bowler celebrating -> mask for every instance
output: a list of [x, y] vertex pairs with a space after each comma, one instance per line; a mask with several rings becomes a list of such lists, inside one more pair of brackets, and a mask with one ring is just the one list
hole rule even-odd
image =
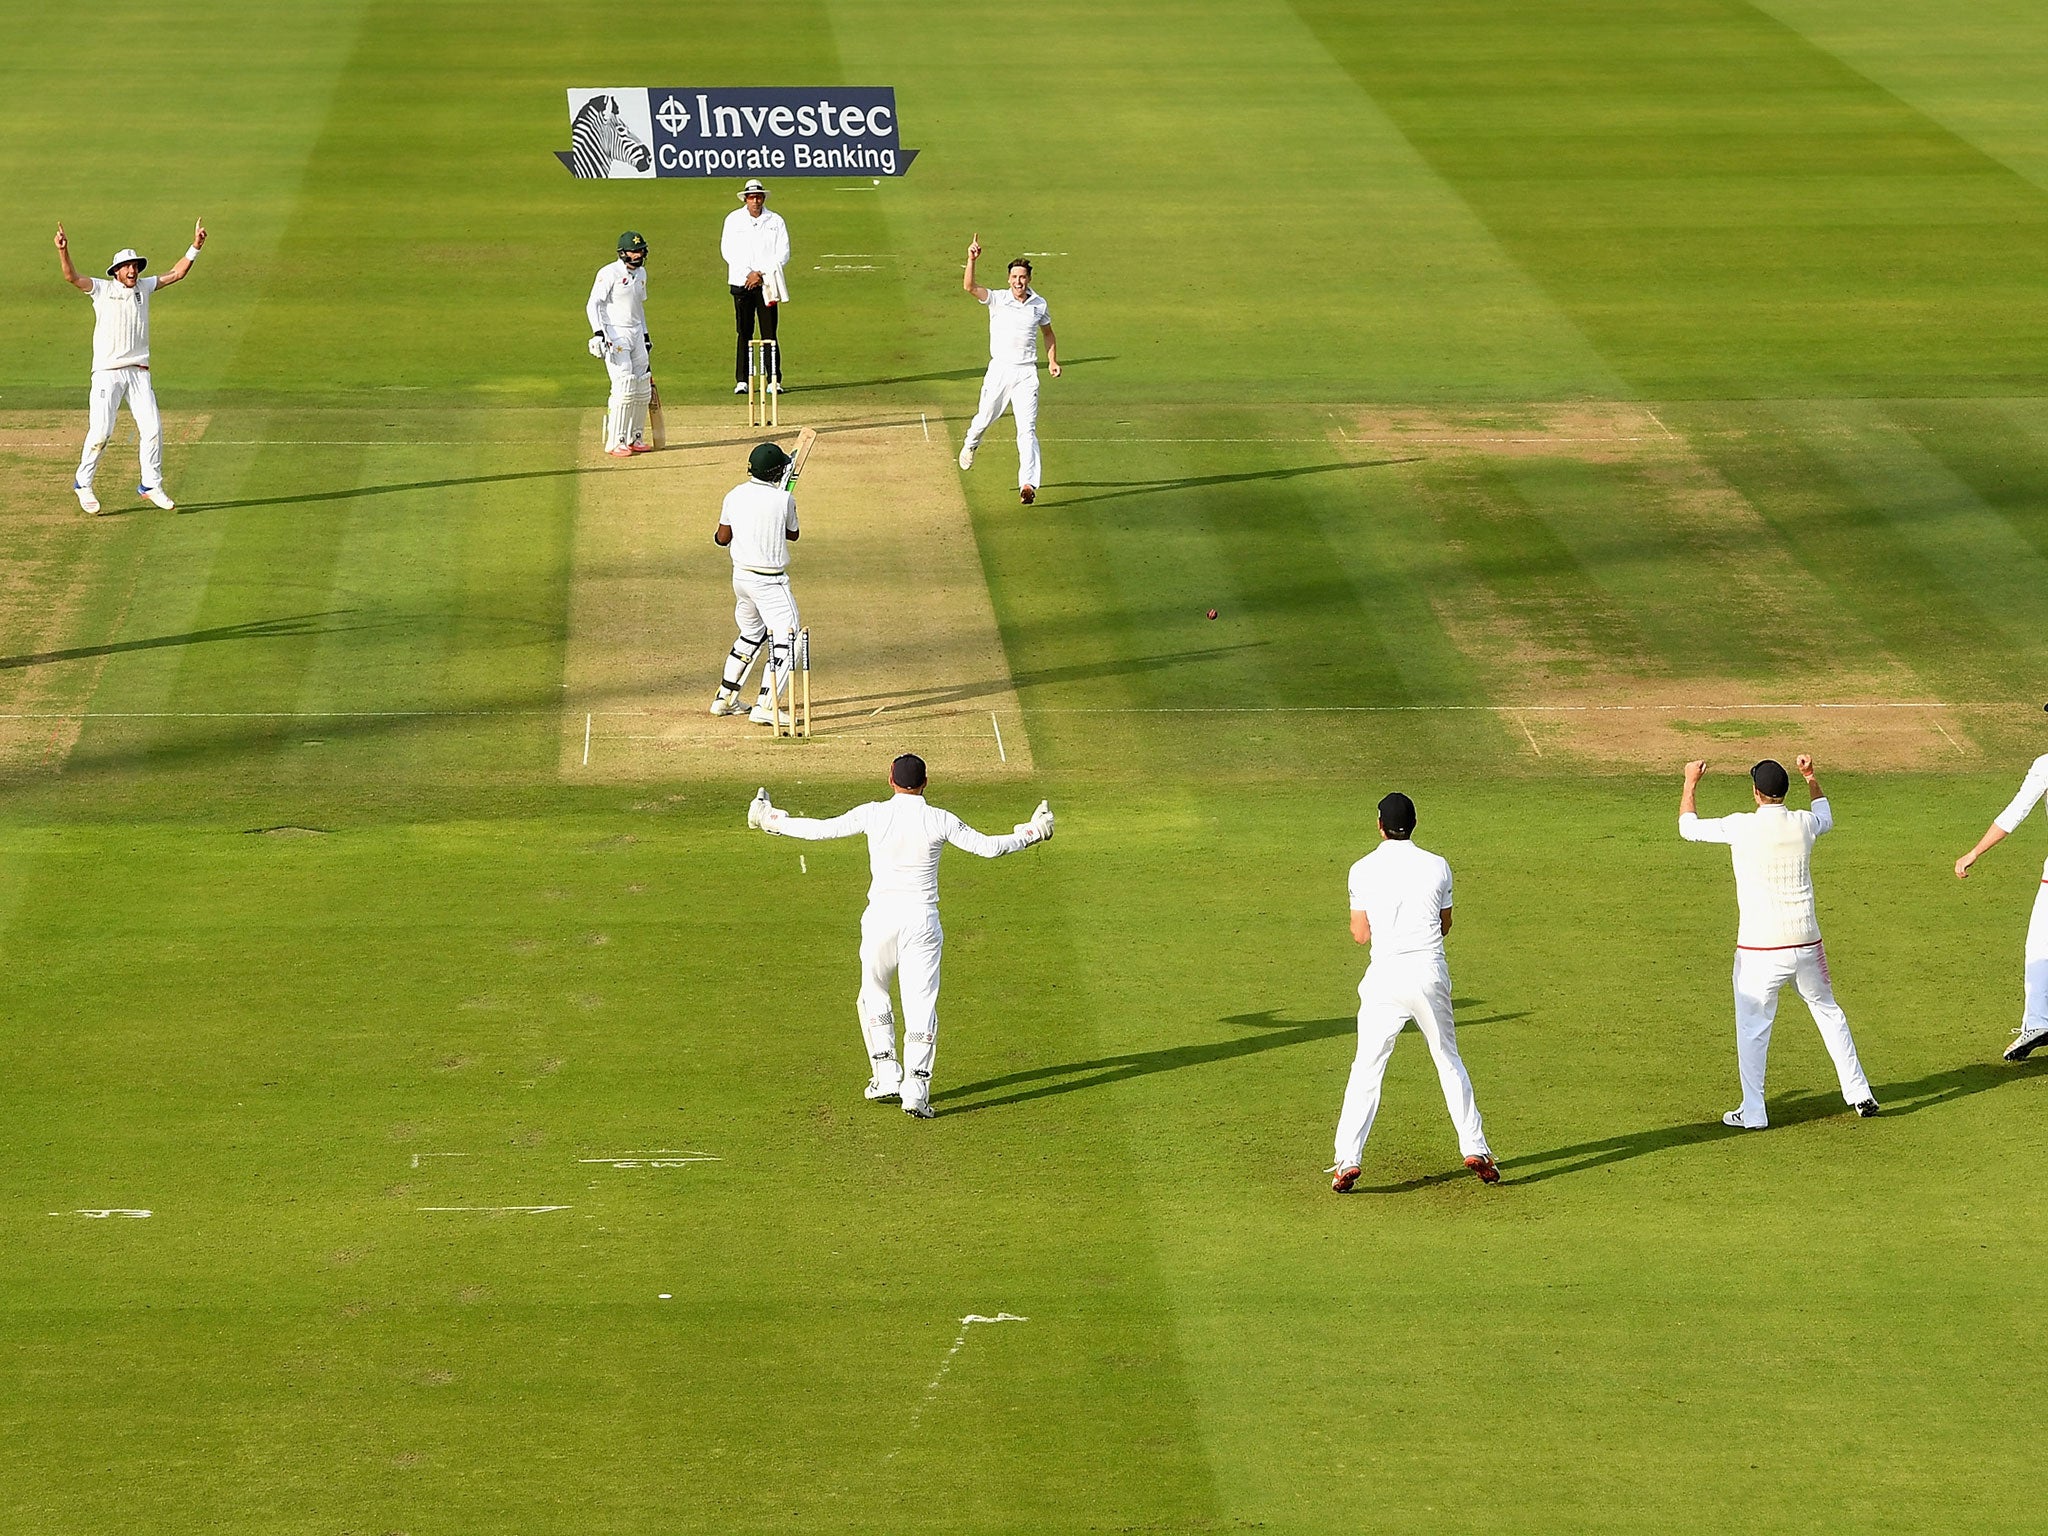
[[610, 384], [604, 448], [608, 455], [621, 458], [652, 450], [644, 441], [648, 409], [653, 391], [650, 355], [652, 349], [645, 318], [647, 244], [640, 232], [629, 230], [618, 236], [617, 259], [598, 270], [585, 309], [592, 331], [588, 350], [606, 363]]
[[1378, 1108], [1383, 1079], [1397, 1039], [1409, 1021], [1415, 1022], [1431, 1051], [1466, 1166], [1488, 1185], [1499, 1182], [1471, 1085], [1456, 1045], [1449, 974], [1443, 942], [1452, 925], [1452, 874], [1446, 860], [1412, 843], [1417, 814], [1411, 798], [1397, 791], [1378, 803], [1379, 847], [1353, 865], [1349, 873], [1351, 933], [1356, 943], [1371, 945], [1370, 962], [1359, 987], [1358, 1046], [1336, 1131], [1333, 1191], [1348, 1194], [1361, 1174], [1360, 1160]]
[[64, 280], [90, 297], [96, 314], [87, 436], [73, 488], [83, 511], [96, 514], [102, 509], [92, 488], [98, 462], [112, 436], [119, 407], [126, 400], [140, 439], [140, 480], [136, 493], [166, 511], [176, 506], [162, 485], [162, 425], [150, 375], [149, 302], [154, 292], [181, 281], [192, 268], [208, 235], [202, 223], [196, 223], [192, 245], [170, 271], [158, 277], [144, 275], [148, 261], [131, 248], [116, 253], [104, 279], [84, 278], [74, 269], [64, 228], [60, 224], [54, 239]]
[[[864, 1095], [871, 1100], [899, 1098], [904, 1111], [916, 1119], [931, 1119], [930, 1082], [934, 1066], [943, 933], [939, 922], [937, 877], [940, 854], [947, 843], [984, 858], [1000, 858], [1052, 837], [1054, 817], [1045, 801], [1008, 836], [986, 836], [925, 801], [926, 765], [919, 756], [905, 753], [890, 766], [890, 799], [866, 803], [830, 820], [795, 818], [770, 804], [766, 788], [759, 790], [748, 811], [748, 827], [808, 841], [867, 836], [872, 881], [861, 923], [860, 957], [862, 980], [856, 1006], [873, 1073]], [[890, 991], [892, 979], [900, 984], [904, 1018], [903, 1055], [897, 1055]]]
[[1056, 379], [1061, 373], [1047, 302], [1031, 288], [1032, 263], [1021, 255], [1008, 265], [1006, 290], [990, 290], [976, 284], [976, 263], [983, 250], [976, 235], [969, 246], [962, 287], [989, 309], [991, 359], [983, 383], [978, 410], [967, 432], [958, 462], [963, 470], [970, 468], [982, 438], [1007, 407], [1014, 416], [1018, 441], [1020, 501], [1027, 506], [1034, 502], [1042, 471], [1036, 427], [1039, 390], [1037, 371], [1037, 335], [1045, 336], [1048, 374]]
[[1767, 1126], [1764, 1090], [1767, 1056], [1779, 991], [1790, 980], [1807, 1004], [1835, 1066], [1844, 1100], [1862, 1117], [1880, 1112], [1859, 1061], [1846, 1016], [1833, 996], [1831, 976], [1818, 927], [1810, 864], [1813, 841], [1833, 828], [1832, 811], [1818, 783], [1810, 755], [1794, 760], [1811, 796], [1811, 811], [1789, 810], [1784, 803], [1790, 778], [1781, 764], [1767, 759], [1750, 770], [1756, 811], [1707, 820], [1696, 815], [1696, 789], [1708, 765], [1698, 760], [1685, 765], [1679, 822], [1680, 836], [1688, 841], [1729, 845], [1736, 879], [1739, 921], [1733, 980], [1742, 1104], [1723, 1115], [1724, 1124], [1744, 1130]]
[[[2005, 1061], [2023, 1062], [2035, 1049], [2048, 1042], [2048, 867], [2044, 867], [2042, 882], [2037, 890], [2024, 947], [2024, 1013], [2014, 1041], [2003, 1052]], [[2048, 754], [2035, 760], [2015, 797], [1995, 819], [1974, 848], [1955, 861], [1954, 874], [1962, 880], [1979, 857], [2012, 833], [2048, 793]]]

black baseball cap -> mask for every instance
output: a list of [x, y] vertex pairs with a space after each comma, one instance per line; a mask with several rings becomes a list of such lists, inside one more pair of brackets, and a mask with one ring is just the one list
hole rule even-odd
[[774, 442], [762, 442], [751, 451], [748, 462], [750, 474], [758, 480], [771, 481], [779, 477], [790, 461], [789, 455]]
[[1751, 771], [1752, 782], [1757, 791], [1768, 799], [1783, 799], [1789, 790], [1790, 777], [1783, 765], [1774, 760], [1766, 759], [1756, 764]]
[[1391, 792], [1378, 802], [1377, 812], [1380, 825], [1390, 837], [1404, 838], [1411, 835], [1417, 823], [1417, 813], [1412, 799], [1403, 792]]
[[903, 754], [893, 760], [891, 770], [891, 780], [898, 788], [906, 790], [918, 790], [924, 788], [927, 782], [927, 771], [924, 759], [914, 754]]

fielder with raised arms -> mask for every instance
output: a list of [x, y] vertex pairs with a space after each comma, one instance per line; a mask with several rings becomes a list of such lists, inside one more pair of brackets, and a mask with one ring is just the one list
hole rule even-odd
[[1813, 843], [1833, 828], [1832, 811], [1815, 775], [1810, 755], [1794, 759], [1812, 800], [1810, 811], [1790, 810], [1783, 804], [1791, 781], [1781, 763], [1765, 759], [1750, 770], [1756, 810], [1709, 820], [1697, 816], [1696, 793], [1706, 761], [1685, 764], [1679, 823], [1680, 836], [1688, 841], [1729, 845], [1736, 880], [1739, 920], [1733, 981], [1742, 1104], [1723, 1115], [1723, 1123], [1738, 1129], [1761, 1129], [1768, 1124], [1764, 1093], [1767, 1058], [1778, 994], [1790, 980], [1808, 1006], [1836, 1069], [1843, 1100], [1861, 1116], [1875, 1116], [1880, 1111], [1859, 1061], [1846, 1017], [1832, 993], [1832, 979], [1819, 930], [1810, 868]]
[[[2002, 1052], [2005, 1060], [2019, 1063], [2048, 1041], [2048, 866], [2044, 866], [2025, 940], [2023, 1017], [2014, 1041]], [[2035, 759], [2016, 796], [1994, 820], [1974, 848], [1955, 861], [1954, 874], [1964, 880], [1977, 859], [2016, 830], [2048, 792], [2048, 754]]]
[[761, 674], [759, 696], [748, 717], [755, 723], [774, 725], [780, 691], [787, 683], [793, 640], [801, 622], [788, 577], [789, 545], [800, 538], [797, 504], [782, 480], [790, 458], [776, 443], [762, 442], [752, 450], [749, 460], [750, 479], [725, 495], [714, 539], [731, 553], [738, 636], [725, 663], [721, 683], [709, 710], [715, 716], [737, 714], [748, 709], [743, 697], [746, 676], [766, 647], [768, 654]]
[[102, 509], [92, 487], [99, 460], [113, 434], [118, 410], [125, 399], [139, 434], [140, 475], [136, 494], [167, 511], [176, 505], [162, 485], [162, 424], [150, 374], [149, 305], [152, 294], [185, 278], [208, 237], [202, 222], [197, 222], [191, 246], [170, 271], [159, 277], [144, 276], [148, 261], [131, 248], [116, 253], [103, 280], [83, 277], [74, 268], [64, 228], [59, 224], [54, 240], [64, 280], [92, 299], [95, 320], [88, 431], [73, 487], [82, 510], [96, 515]]
[[640, 232], [629, 230], [618, 236], [617, 259], [598, 270], [585, 308], [592, 332], [587, 348], [605, 363], [611, 380], [604, 448], [608, 455], [621, 458], [652, 450], [645, 442], [648, 410], [654, 392], [645, 312], [648, 246]]
[[1370, 963], [1359, 985], [1358, 1044], [1336, 1131], [1333, 1192], [1347, 1194], [1360, 1176], [1362, 1152], [1377, 1114], [1384, 1076], [1397, 1039], [1410, 1021], [1416, 1023], [1432, 1054], [1466, 1167], [1490, 1185], [1501, 1179], [1486, 1139], [1471, 1084], [1456, 1045], [1450, 977], [1443, 942], [1453, 923], [1452, 876], [1447, 860], [1412, 843], [1418, 814], [1410, 797], [1397, 791], [1382, 798], [1376, 811], [1381, 844], [1349, 870], [1350, 926], [1355, 943], [1371, 945]]
[[1056, 379], [1061, 373], [1047, 302], [1031, 288], [1032, 265], [1021, 255], [1008, 264], [1006, 290], [990, 290], [976, 283], [976, 263], [983, 249], [976, 235], [968, 250], [962, 287], [989, 309], [991, 359], [984, 379], [978, 410], [968, 429], [958, 460], [963, 470], [971, 468], [981, 439], [1007, 407], [1015, 418], [1019, 455], [1019, 493], [1022, 504], [1033, 504], [1043, 469], [1036, 429], [1039, 392], [1037, 338], [1042, 331], [1046, 342], [1047, 372]]
[[[891, 763], [889, 799], [864, 804], [828, 821], [793, 817], [770, 804], [766, 788], [759, 790], [748, 811], [748, 827], [808, 841], [867, 836], [872, 879], [861, 923], [860, 963], [863, 976], [856, 1005], [872, 1073], [864, 1095], [870, 1100], [899, 1098], [905, 1113], [922, 1120], [935, 1117], [929, 1100], [938, 1025], [936, 1012], [943, 938], [938, 912], [938, 864], [946, 843], [983, 858], [1002, 857], [1051, 838], [1054, 815], [1042, 800], [1030, 819], [1005, 836], [986, 836], [926, 801], [927, 769], [921, 757], [905, 753]], [[890, 990], [893, 980], [901, 986], [904, 1024], [902, 1057], [897, 1054]]]

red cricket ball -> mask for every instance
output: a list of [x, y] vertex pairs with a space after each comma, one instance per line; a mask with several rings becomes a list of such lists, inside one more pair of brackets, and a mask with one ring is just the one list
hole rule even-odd
[[1214, 607], [1207, 610], [1207, 618], [1214, 621], [1217, 617], [1217, 611]]

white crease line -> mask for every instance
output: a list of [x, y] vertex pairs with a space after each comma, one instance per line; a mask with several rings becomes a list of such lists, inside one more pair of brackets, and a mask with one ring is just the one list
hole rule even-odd
[[1996, 709], [2031, 707], [2010, 701], [1942, 702], [1879, 701], [1859, 703], [1824, 702], [1806, 703], [1724, 703], [1625, 705], [1482, 705], [1168, 706], [1089, 707], [1026, 706], [1038, 714], [1080, 715], [1207, 714], [1352, 714], [1486, 712], [1514, 715], [1518, 713], [1591, 713], [1632, 712], [1697, 716], [1731, 712], [1827, 710], [1835, 711]]
[[582, 766], [589, 766], [593, 714], [586, 712], [586, 727], [584, 735], [582, 757]]
[[471, 1155], [465, 1152], [416, 1152], [411, 1155], [411, 1166], [416, 1169], [420, 1167], [422, 1158], [465, 1158]]
[[[936, 1395], [951, 1366], [964, 1347], [970, 1327], [975, 1324], [994, 1324], [1008, 1322], [1029, 1322], [1027, 1317], [1000, 1311], [994, 1315], [969, 1314], [960, 1320], [960, 1331], [914, 1410], [905, 1432], [905, 1441], [915, 1434], [924, 1412]], [[894, 1460], [901, 1446], [889, 1452], [885, 1460]]]
[[995, 712], [991, 711], [990, 717], [1001, 762], [1007, 764], [1007, 756], [1000, 730], [1000, 726]]
[[50, 1212], [49, 1215], [56, 1216], [68, 1214], [76, 1214], [92, 1219], [107, 1219], [117, 1217], [131, 1219], [146, 1219], [153, 1216], [152, 1210], [137, 1208], [86, 1208], [65, 1212]]
[[1955, 748], [1959, 756], [1967, 757], [1967, 753], [1951, 734], [1942, 726], [1940, 722], [1936, 720], [1935, 725], [1940, 734]]
[[443, 1213], [545, 1213], [572, 1209], [570, 1205], [508, 1205], [504, 1206], [419, 1207], [417, 1211]]
[[631, 1152], [609, 1157], [579, 1158], [579, 1163], [608, 1165], [618, 1169], [680, 1167], [695, 1163], [723, 1160], [715, 1155], [683, 1150], [664, 1150], [644, 1152]]
[[1544, 755], [1521, 713], [1517, 712], [1511, 716], [1522, 730], [1536, 756], [1540, 758]]

